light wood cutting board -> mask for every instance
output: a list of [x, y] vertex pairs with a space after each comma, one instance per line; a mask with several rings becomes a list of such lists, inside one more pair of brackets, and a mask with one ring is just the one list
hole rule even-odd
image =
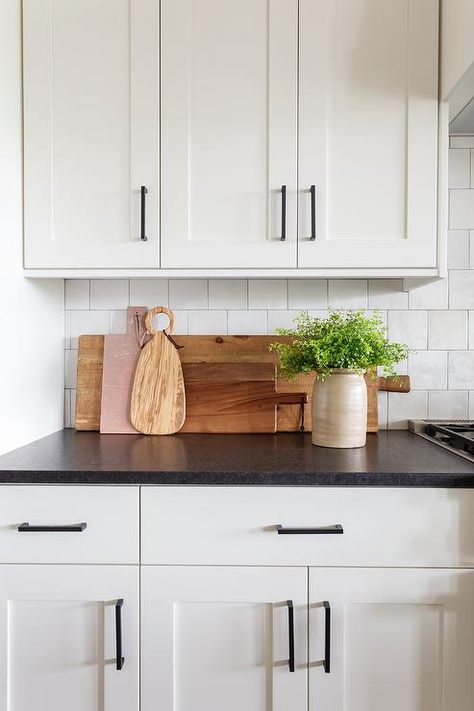
[[234, 362], [236, 363], [183, 363], [187, 406], [186, 419], [181, 432], [238, 433], [275, 433], [277, 426], [277, 407], [282, 403], [297, 403], [300, 408], [300, 419], [302, 402], [307, 398], [302, 394], [276, 393], [275, 386], [276, 369], [274, 364], [258, 362], [252, 363]]
[[[148, 311], [145, 317], [145, 325], [152, 338], [141, 351], [135, 372], [131, 397], [130, 416], [131, 423], [140, 433], [160, 435], [172, 434], [180, 430], [184, 424], [186, 413], [184, 379], [180, 360], [177, 348], [168, 337], [174, 330], [174, 313], [165, 307], [159, 306]], [[153, 323], [154, 316], [161, 313], [167, 314], [170, 323], [164, 330], [155, 330]]]

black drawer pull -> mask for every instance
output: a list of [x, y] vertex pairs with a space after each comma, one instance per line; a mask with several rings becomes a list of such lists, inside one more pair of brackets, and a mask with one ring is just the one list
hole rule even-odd
[[288, 528], [281, 525], [276, 526], [277, 533], [280, 535], [293, 535], [297, 534], [308, 535], [318, 535], [341, 534], [345, 533], [341, 524], [338, 524], [328, 526], [311, 528]]
[[87, 522], [83, 522], [78, 524], [64, 525], [31, 525], [27, 522], [23, 522], [17, 528], [18, 532], [81, 532], [85, 530], [87, 526]]
[[115, 614], [116, 636], [116, 670], [122, 670], [124, 663], [125, 659], [122, 655], [122, 619], [121, 614], [122, 608], [124, 601], [123, 599], [118, 599], [115, 604]]
[[294, 672], [295, 670], [294, 640], [294, 614], [293, 601], [288, 599], [286, 603], [288, 608], [288, 630], [289, 652], [288, 667], [289, 665], [289, 672]]

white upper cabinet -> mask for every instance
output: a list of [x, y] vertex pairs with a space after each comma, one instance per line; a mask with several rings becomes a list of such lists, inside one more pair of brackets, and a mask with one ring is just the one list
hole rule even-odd
[[[63, 270], [64, 275], [93, 276], [95, 270], [128, 275], [368, 276], [436, 276], [443, 268], [444, 210], [444, 151], [438, 151], [438, 0], [160, 0], [24, 0], [25, 268]], [[444, 140], [448, 132], [443, 120], [439, 134]]]
[[161, 169], [162, 201], [162, 268], [296, 268], [297, 66], [298, 0], [163, 0], [161, 23], [162, 158]]
[[[382, 269], [436, 268], [437, 260], [438, 26], [438, 0], [300, 0], [299, 172], [299, 243], [298, 266], [303, 268]], [[314, 218], [310, 215], [313, 200]]]
[[[158, 236], [159, 114], [158, 80], [159, 40], [158, 2], [151, 0], [24, 0], [24, 148], [25, 266], [29, 268], [137, 268], [158, 266], [159, 248]], [[141, 186], [146, 187], [145, 226], [147, 241], [141, 240]]]

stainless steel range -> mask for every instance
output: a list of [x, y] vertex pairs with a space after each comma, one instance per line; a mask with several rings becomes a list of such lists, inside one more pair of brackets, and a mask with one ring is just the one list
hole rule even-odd
[[438, 445], [470, 461], [474, 462], [474, 420], [409, 420], [408, 425], [409, 430]]

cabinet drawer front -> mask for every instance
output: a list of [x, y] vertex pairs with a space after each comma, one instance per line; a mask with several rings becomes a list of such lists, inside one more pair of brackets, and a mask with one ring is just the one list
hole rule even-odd
[[138, 563], [139, 557], [138, 546], [139, 506], [138, 488], [125, 487], [61, 486], [2, 486], [0, 490], [0, 563]]
[[[379, 566], [453, 566], [468, 567], [474, 564], [474, 491], [455, 489], [289, 488], [261, 487], [197, 488], [147, 487], [142, 489], [142, 562], [150, 564], [217, 564]], [[298, 533], [290, 529], [315, 529], [329, 527], [326, 531]], [[343, 533], [335, 533], [334, 525], [342, 525]], [[282, 526], [287, 535], [278, 534], [278, 525]]]

